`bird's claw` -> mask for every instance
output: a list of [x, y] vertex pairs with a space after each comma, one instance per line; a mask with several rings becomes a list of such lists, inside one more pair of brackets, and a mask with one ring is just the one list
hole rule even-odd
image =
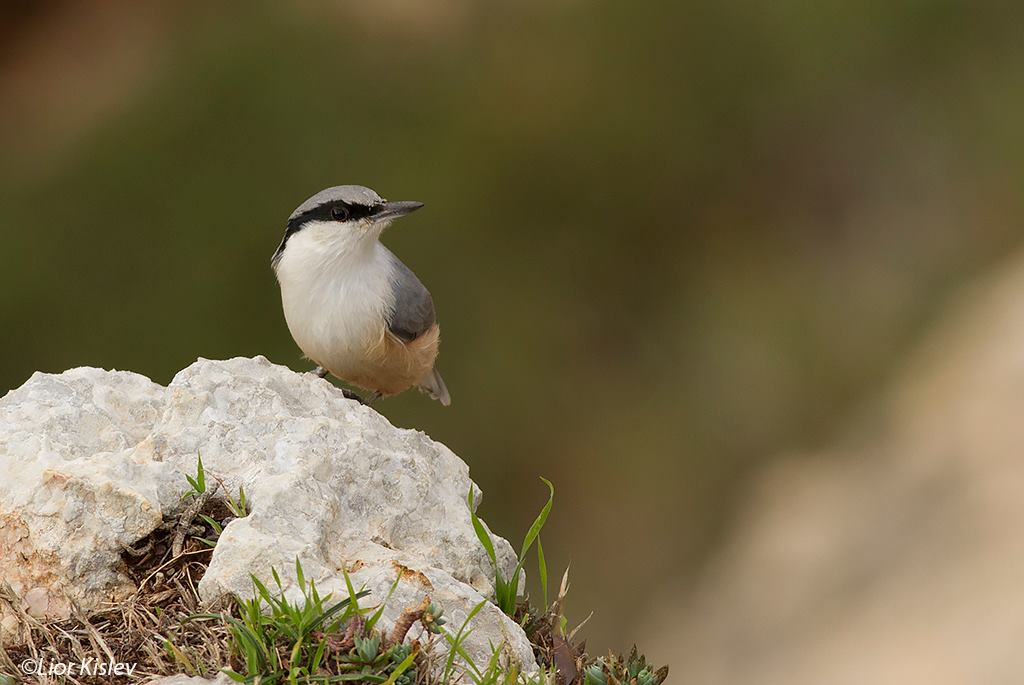
[[[381, 396], [379, 392], [373, 392], [365, 398], [353, 391], [346, 388], [341, 388], [344, 397], [348, 399], [354, 400], [367, 407]], [[309, 372], [320, 378], [324, 378], [328, 375], [328, 371], [323, 366], [318, 366]]]
[[368, 403], [358, 394], [346, 388], [342, 388], [343, 396], [349, 399], [357, 401], [360, 405], [368, 406]]

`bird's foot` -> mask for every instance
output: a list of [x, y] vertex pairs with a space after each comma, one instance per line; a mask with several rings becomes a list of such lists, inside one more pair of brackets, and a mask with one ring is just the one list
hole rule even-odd
[[[374, 402], [381, 397], [381, 393], [377, 392], [371, 392], [365, 398], [355, 392], [346, 388], [341, 388], [343, 395], [345, 398], [354, 400], [365, 406], [369, 406]], [[325, 378], [329, 373], [323, 366], [318, 366], [308, 373], [315, 374], [318, 378]]]
[[344, 397], [354, 400], [361, 404], [361, 405], [368, 406], [379, 397], [379, 393], [373, 393], [364, 398], [357, 393], [346, 388], [341, 388]]

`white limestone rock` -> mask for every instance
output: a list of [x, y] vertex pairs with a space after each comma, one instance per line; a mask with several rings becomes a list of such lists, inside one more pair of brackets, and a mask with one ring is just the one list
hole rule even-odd
[[[381, 601], [400, 571], [404, 576], [384, 613], [383, 626], [389, 625], [403, 609], [429, 595], [457, 625], [493, 589], [491, 566], [472, 529], [466, 497], [473, 485], [465, 462], [421, 432], [396, 428], [375, 411], [346, 399], [331, 383], [257, 358], [198, 362], [182, 370], [166, 389], [137, 374], [82, 368], [55, 375], [36, 373], [25, 385], [0, 399], [0, 575], [23, 599], [31, 612], [43, 616], [67, 616], [70, 600], [89, 607], [128, 596], [135, 588], [121, 565], [121, 549], [149, 534], [167, 515], [182, 509], [182, 494], [201, 454], [209, 477], [223, 481], [222, 495], [245, 489], [252, 513], [226, 525], [198, 591], [209, 601], [226, 592], [251, 594], [250, 573], [267, 581], [273, 567], [286, 579], [293, 578], [296, 557], [321, 591], [344, 596], [343, 568], [374, 593], [363, 602]], [[465, 647], [474, 659], [485, 663], [493, 645], [506, 643], [508, 653], [530, 671], [537, 667], [523, 630], [490, 604], [473, 621], [474, 630]], [[506, 576], [515, 565], [515, 554], [506, 540], [492, 536]]]
[[158, 678], [148, 681], [147, 685], [230, 685], [235, 682], [229, 677], [222, 673], [212, 679], [182, 675], [177, 675]]

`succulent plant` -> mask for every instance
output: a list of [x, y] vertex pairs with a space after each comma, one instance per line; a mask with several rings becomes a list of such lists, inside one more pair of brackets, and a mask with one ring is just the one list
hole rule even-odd
[[448, 622], [443, 616], [443, 610], [431, 602], [424, 611], [420, 620], [422, 624], [430, 633], [437, 634], [441, 632], [441, 627]]
[[395, 685], [414, 685], [416, 678], [416, 673], [415, 669], [408, 669], [399, 676], [395, 681]]
[[396, 664], [401, 663], [411, 652], [413, 648], [411, 644], [396, 644], [387, 650], [386, 654], [391, 661]]
[[628, 658], [624, 660], [618, 656], [610, 655], [598, 659], [584, 669], [584, 685], [661, 685], [668, 676], [668, 667], [664, 666], [656, 671], [648, 665], [644, 655], [638, 654], [635, 644]]
[[356, 637], [354, 651], [355, 656], [360, 662], [368, 664], [374, 662], [379, 654], [381, 641], [380, 637], [365, 637], [367, 638]]
[[[395, 668], [405, 660], [412, 652], [414, 648], [412, 644], [397, 644], [388, 649], [385, 653], [391, 664], [391, 668]], [[395, 685], [414, 685], [417, 675], [415, 666], [412, 666], [399, 675], [394, 681]]]

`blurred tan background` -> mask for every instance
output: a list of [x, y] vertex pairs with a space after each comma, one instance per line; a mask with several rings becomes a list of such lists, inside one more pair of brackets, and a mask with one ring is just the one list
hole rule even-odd
[[[825, 8], [802, 3], [536, 2], [215, 3], [43, 0], [0, 7], [0, 315], [0, 394], [33, 373], [89, 365], [135, 370], [163, 383], [195, 358], [260, 354], [305, 371], [284, 323], [269, 260], [291, 210], [315, 190], [340, 183], [368, 184], [389, 198], [422, 200], [428, 207], [384, 237], [435, 295], [445, 336], [440, 364], [454, 397], [450, 411], [411, 393], [378, 405], [395, 424], [423, 429], [466, 459], [487, 496], [481, 513], [503, 536], [518, 539], [543, 501], [542, 474], [557, 484], [555, 511], [542, 539], [555, 575], [572, 562], [571, 619], [597, 610], [587, 629], [592, 651], [629, 648], [634, 639], [683, 678], [690, 662], [749, 658], [727, 627], [705, 634], [701, 626], [743, 624], [747, 603], [717, 603], [733, 590], [708, 586], [726, 557], [737, 560], [720, 582], [760, 567], [734, 548], [759, 517], [751, 495], [776, 457], [799, 449], [822, 454], [794, 467], [796, 475], [845, 458], [826, 447], [871, 409], [962, 285], [980, 279], [1018, 245], [1024, 205], [1023, 5], [875, 0]], [[708, 664], [697, 682], [745, 682]], [[854, 497], [846, 516], [856, 521], [873, 506]], [[788, 620], [785, 610], [762, 625], [769, 636]], [[881, 566], [860, 581], [872, 588], [887, 578]], [[819, 518], [812, 506], [794, 520]]]

